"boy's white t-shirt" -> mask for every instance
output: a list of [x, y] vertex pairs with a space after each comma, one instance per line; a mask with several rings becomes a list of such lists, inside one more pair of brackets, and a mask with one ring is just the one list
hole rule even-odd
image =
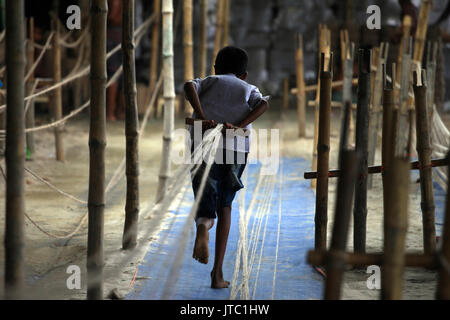
[[[267, 101], [267, 97], [263, 97], [258, 88], [240, 79], [233, 74], [227, 74], [223, 75], [215, 75], [209, 76], [203, 79], [199, 78], [191, 81], [194, 85], [200, 100], [201, 105], [205, 115], [208, 120], [214, 120], [219, 123], [223, 123], [227, 122], [236, 125], [241, 121], [246, 118], [251, 111], [263, 101]], [[251, 140], [251, 134], [252, 125], [250, 124], [246, 127], [251, 133], [246, 137], [238, 136], [231, 138], [225, 138], [223, 147], [228, 150], [232, 150], [240, 152], [249, 152]], [[193, 135], [193, 129], [192, 125], [190, 129], [192, 139], [196, 139]], [[194, 144], [201, 142], [201, 137], [199, 141], [194, 140]], [[195, 120], [195, 111], [192, 116]]]

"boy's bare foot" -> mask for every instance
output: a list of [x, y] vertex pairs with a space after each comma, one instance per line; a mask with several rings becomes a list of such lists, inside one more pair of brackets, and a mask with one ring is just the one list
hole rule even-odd
[[211, 288], [215, 289], [228, 288], [230, 284], [230, 282], [223, 279], [223, 275], [221, 272], [219, 273], [214, 272], [214, 269], [211, 273]]
[[209, 243], [208, 245], [209, 237], [209, 233], [207, 227], [203, 224], [199, 224], [197, 228], [196, 238], [194, 248], [193, 254], [193, 258], [201, 263], [206, 264], [208, 263], [209, 255]]

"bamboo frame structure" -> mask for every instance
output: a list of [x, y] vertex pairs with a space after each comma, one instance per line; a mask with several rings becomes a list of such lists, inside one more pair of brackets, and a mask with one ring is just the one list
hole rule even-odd
[[159, 175], [159, 180], [157, 192], [156, 202], [160, 202], [164, 196], [167, 186], [167, 181], [170, 176], [171, 161], [170, 156], [174, 126], [174, 107], [175, 95], [174, 78], [173, 27], [172, 21], [173, 13], [173, 5], [172, 0], [163, 0], [162, 8], [163, 28], [163, 44], [162, 48], [164, 77], [164, 117], [163, 140], [163, 145], [162, 156]]
[[149, 80], [148, 101], [150, 100], [151, 96], [156, 84], [157, 80], [158, 68], [158, 64], [160, 55], [159, 48], [160, 35], [161, 13], [160, 15], [161, 7], [161, 0], [153, 0], [153, 8], [155, 19], [152, 27], [151, 40], [152, 45], [151, 49], [150, 64], [150, 75]]
[[[184, 60], [184, 81], [186, 82], [194, 79], [194, 70], [193, 47], [193, 0], [183, 0], [183, 38]], [[185, 114], [191, 114], [193, 109], [189, 103], [184, 103], [185, 109]]]
[[123, 249], [131, 249], [135, 247], [137, 243], [139, 208], [139, 154], [138, 150], [139, 140], [139, 125], [137, 101], [136, 76], [135, 63], [135, 44], [133, 35], [135, 22], [135, 0], [123, 0], [122, 39], [124, 95], [126, 115], [125, 121], [126, 147], [126, 168], [127, 192], [125, 210], [125, 220], [123, 238], [122, 243]]
[[297, 102], [298, 129], [298, 137], [306, 137], [306, 94], [305, 90], [304, 69], [303, 46], [303, 38], [300, 34], [297, 36], [298, 44], [296, 51], [296, 85], [298, 89], [296, 94]]
[[[316, 187], [315, 227], [315, 248], [318, 250], [326, 248], [327, 224], [328, 219], [327, 215], [328, 203], [328, 177], [329, 163], [330, 141], [331, 88], [332, 72], [330, 71], [325, 71], [325, 54], [322, 52], [321, 61], [321, 67], [322, 65], [320, 76], [321, 87], [320, 92], [320, 107], [318, 131], [317, 153], [318, 157], [317, 166], [318, 175]], [[332, 66], [332, 55], [329, 62]], [[327, 70], [331, 70], [330, 66]]]
[[25, 124], [23, 103], [25, 94], [24, 78], [25, 74], [24, 17], [24, 1], [20, 0], [6, 1], [6, 70], [8, 82], [7, 91], [6, 154], [6, 196], [5, 219], [5, 236], [4, 240], [5, 254], [5, 274], [4, 278], [5, 292], [5, 299], [17, 299], [22, 297], [25, 283], [24, 268], [24, 247], [25, 243], [24, 226], [25, 195], [24, 176]]
[[198, 67], [198, 73], [201, 78], [206, 77], [207, 67], [207, 51], [208, 53], [207, 46], [208, 26], [207, 22], [208, 18], [208, 0], [200, 0], [200, 12], [199, 35], [199, 44]]
[[[27, 49], [27, 72], [31, 69], [34, 63], [34, 56], [35, 52], [34, 43], [34, 19], [32, 16], [29, 21]], [[26, 113], [25, 118], [26, 124], [26, 128], [33, 128], [35, 125], [35, 110], [34, 101], [32, 100]], [[33, 132], [28, 132], [30, 133], [26, 133], [26, 144], [29, 151], [32, 156], [35, 152], [35, 141]], [[33, 86], [35, 80], [34, 76], [34, 72], [32, 72], [26, 85], [26, 89], [27, 95], [31, 95]]]
[[[438, 285], [436, 295], [436, 299], [446, 300], [450, 300], [450, 274], [448, 269], [450, 258], [450, 193], [447, 193], [446, 206], [445, 211], [444, 226], [442, 236], [442, 245], [439, 256], [440, 258], [440, 265]], [[447, 160], [450, 161], [450, 152], [447, 156]], [[447, 190], [450, 190], [450, 179], [448, 179], [449, 186]], [[446, 269], [445, 264], [447, 267]], [[450, 167], [449, 170], [450, 173]]]
[[432, 178], [431, 157], [431, 149], [429, 133], [429, 124], [427, 108], [426, 93], [427, 88], [425, 70], [420, 73], [414, 72], [414, 89], [416, 113], [416, 148], [418, 155], [420, 166], [421, 206], [422, 212], [424, 249], [425, 253], [432, 253], [436, 250], [435, 231], [435, 208], [433, 184]]
[[223, 20], [224, 16], [223, 12], [225, 8], [225, 0], [218, 0], [217, 3], [216, 24], [215, 36], [214, 45], [214, 49], [211, 64], [211, 74], [214, 74], [214, 65], [216, 57], [218, 53], [223, 42], [222, 37], [223, 39]]
[[[53, 39], [52, 48], [53, 58], [52, 56], [53, 70], [53, 79], [54, 83], [58, 83], [62, 80], [61, 69], [61, 47], [59, 43], [60, 35], [60, 29], [59, 24], [56, 17], [52, 20], [53, 28], [55, 32]], [[52, 108], [52, 114], [55, 121], [59, 121], [62, 117], [62, 87], [58, 87], [53, 91], [52, 100], [53, 107]], [[62, 125], [54, 127], [55, 143], [55, 149], [56, 159], [59, 161], [64, 161], [65, 158], [64, 153], [64, 146]]]
[[104, 227], [105, 187], [105, 159], [106, 137], [106, 84], [107, 80], [106, 63], [106, 53], [107, 15], [108, 9], [107, 0], [91, 0], [92, 31], [91, 42], [91, 69], [90, 73], [91, 85], [90, 127], [89, 138], [90, 160], [89, 174], [88, 219], [88, 236], [87, 259], [88, 283], [87, 298], [96, 300], [103, 299], [103, 278], [104, 256], [103, 249]]
[[370, 84], [371, 68], [371, 50], [360, 49], [358, 56], [359, 73], [358, 96], [358, 102], [356, 122], [356, 133], [355, 137], [356, 145], [356, 152], [360, 154], [358, 165], [358, 177], [355, 184], [354, 217], [354, 252], [365, 252], [366, 244], [367, 205], [368, 150], [369, 128], [369, 108], [371, 92]]

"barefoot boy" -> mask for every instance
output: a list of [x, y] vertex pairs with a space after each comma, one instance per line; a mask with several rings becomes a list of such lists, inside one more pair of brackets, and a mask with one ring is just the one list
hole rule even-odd
[[[225, 129], [234, 129], [243, 128], [251, 130], [251, 124], [268, 109], [267, 101], [256, 87], [245, 82], [247, 75], [248, 56], [246, 52], [240, 48], [228, 46], [219, 51], [215, 63], [215, 75], [187, 82], [184, 87], [186, 97], [194, 109], [193, 119], [202, 120], [209, 126], [214, 126], [218, 123], [224, 123]], [[237, 191], [243, 187], [240, 178], [245, 168], [249, 149], [251, 136], [247, 135], [240, 144], [236, 138], [227, 136], [223, 143], [223, 163], [216, 162], [212, 165], [208, 178], [208, 182], [201, 197], [196, 219], [197, 233], [194, 247], [193, 258], [204, 264], [208, 264], [209, 252], [208, 244], [209, 230], [213, 227], [217, 212], [218, 221], [216, 232], [215, 255], [214, 264], [211, 274], [211, 288], [226, 288], [231, 284], [223, 279], [222, 267], [230, 228], [232, 202]], [[202, 169], [191, 179], [195, 196], [201, 196], [196, 193], [200, 185]], [[229, 159], [234, 159], [231, 164]]]

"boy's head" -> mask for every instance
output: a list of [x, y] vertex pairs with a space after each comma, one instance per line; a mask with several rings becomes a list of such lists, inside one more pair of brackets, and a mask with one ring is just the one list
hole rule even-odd
[[247, 74], [248, 56], [245, 50], [240, 48], [231, 46], [227, 46], [220, 50], [217, 55], [215, 62], [215, 71], [217, 75], [224, 74], [233, 73], [238, 77], [244, 80], [246, 78]]

